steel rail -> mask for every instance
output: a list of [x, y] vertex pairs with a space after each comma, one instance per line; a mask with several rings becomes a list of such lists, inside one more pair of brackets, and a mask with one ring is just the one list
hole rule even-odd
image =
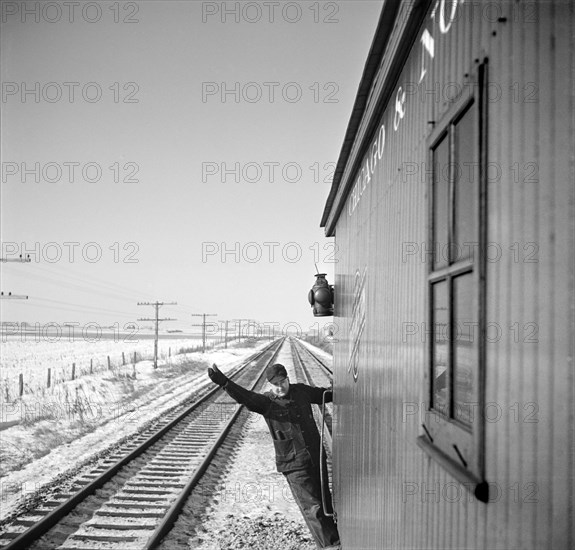
[[[143, 550], [150, 550], [157, 547], [165, 536], [171, 529], [191, 493], [209, 466], [218, 449], [226, 438], [231, 428], [246, 406], [238, 404], [237, 408], [222, 430], [219, 437], [213, 444], [203, 460], [198, 466], [193, 476], [176, 499], [162, 520], [160, 524], [148, 540]], [[274, 362], [284, 342], [282, 341], [262, 369], [256, 380], [249, 390], [254, 390], [260, 382], [265, 372], [266, 367]]]
[[[84, 500], [111, 479], [126, 465], [142, 454], [150, 447], [170, 431], [179, 423], [192, 412], [218, 392], [220, 388], [216, 387], [205, 394], [138, 446], [88, 483], [71, 497], [58, 506], [33, 525], [5, 545], [0, 546], [0, 550], [21, 550], [37, 540]], [[259, 359], [276, 345], [278, 346], [273, 355], [275, 357], [283, 344], [283, 339], [272, 343], [249, 357], [236, 368], [231, 376], [236, 376], [246, 368], [251, 363]]]
[[[297, 339], [290, 339], [292, 353], [297, 361], [302, 371], [305, 380], [308, 385], [311, 385], [311, 376], [305, 365], [299, 349], [302, 346]], [[322, 412], [320, 412], [320, 421], [323, 426], [324, 421], [328, 427], [328, 431], [326, 433], [326, 440], [330, 450], [332, 447], [332, 442], [331, 427], [330, 423], [326, 422], [326, 419], [331, 418], [329, 414], [326, 415]], [[310, 352], [310, 357], [318, 363], [323, 369], [324, 365], [317, 360], [317, 357]], [[331, 381], [331, 374], [327, 376]], [[318, 404], [317, 409], [319, 412], [320, 408]], [[322, 408], [325, 412], [325, 407]]]
[[[324, 470], [322, 466], [320, 466], [320, 483], [322, 498], [322, 507], [324, 515], [335, 518], [335, 510], [330, 513], [327, 509], [324, 486], [325, 488]], [[323, 443], [324, 439], [324, 432], [325, 423], [323, 420], [321, 424], [320, 447], [320, 465], [323, 465], [324, 447]], [[327, 390], [323, 392], [322, 399], [322, 419], [326, 418], [325, 417], [325, 407], [326, 403], [325, 401]], [[329, 437], [329, 445], [331, 450], [332, 442], [331, 435], [328, 431]]]
[[329, 367], [327, 365], [321, 358], [311, 351], [308, 347], [304, 345], [298, 340], [296, 340], [297, 344], [299, 348], [304, 350], [309, 355], [320, 365], [322, 369], [326, 371], [327, 375], [331, 378], [333, 375], [333, 370]]
[[[328, 416], [325, 408], [326, 404], [325, 399], [328, 390], [324, 390], [322, 397], [322, 403], [319, 415], [320, 417], [320, 472], [320, 481], [322, 500], [322, 510], [325, 516], [336, 518], [335, 510], [328, 512], [324, 489], [326, 481], [324, 477], [323, 458], [325, 453], [324, 448], [324, 438], [331, 452], [332, 446], [332, 441], [331, 426], [327, 431], [323, 428], [327, 425], [326, 419]], [[331, 371], [309, 350], [296, 339], [290, 339], [291, 344], [294, 357], [300, 366], [303, 373], [304, 377], [308, 384], [311, 382], [311, 377], [306, 367], [300, 354], [300, 349], [305, 349], [309, 352], [309, 356], [325, 370]]]

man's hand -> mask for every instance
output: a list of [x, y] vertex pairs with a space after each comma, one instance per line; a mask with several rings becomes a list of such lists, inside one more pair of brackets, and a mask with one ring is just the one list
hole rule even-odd
[[211, 368], [208, 368], [208, 374], [211, 380], [218, 385], [223, 387], [228, 382], [228, 378], [220, 371], [215, 363], [214, 363]]

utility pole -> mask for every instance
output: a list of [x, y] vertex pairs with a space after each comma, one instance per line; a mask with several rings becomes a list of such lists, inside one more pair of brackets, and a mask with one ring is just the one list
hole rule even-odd
[[158, 343], [159, 333], [158, 335], [159, 322], [164, 321], [173, 321], [177, 319], [167, 318], [159, 319], [159, 310], [160, 306], [167, 305], [177, 305], [177, 302], [172, 302], [168, 303], [155, 301], [157, 302], [150, 303], [152, 302], [138, 302], [137, 305], [139, 306], [150, 305], [155, 307], [155, 318], [152, 319], [148, 318], [141, 318], [137, 320], [142, 321], [154, 321], [155, 323], [154, 353], [154, 369], [158, 368], [157, 367], [158, 349]]
[[234, 319], [234, 321], [238, 323], [238, 342], [241, 342], [242, 330], [242, 322], [245, 321], [248, 323], [248, 326], [249, 326], [249, 323], [253, 321], [253, 319], [249, 319], [246, 318], [242, 319]]
[[192, 317], [202, 317], [203, 321], [201, 325], [197, 324], [193, 324], [192, 326], [201, 326], [202, 328], [202, 340], [203, 344], [202, 349], [204, 354], [205, 353], [206, 345], [206, 317], [213, 316], [217, 316], [217, 314], [211, 314], [204, 313], [200, 314], [191, 314]]
[[[31, 262], [29, 253], [25, 258], [21, 255], [17, 258], [0, 258], [1, 263], [14, 262], [23, 263], [27, 263]], [[28, 299], [28, 295], [13, 295], [10, 291], [5, 296], [4, 292], [0, 292], [0, 299]]]
[[269, 340], [272, 342], [275, 336], [275, 326], [274, 326], [271, 324], [270, 323], [269, 330]]
[[[229, 321], [228, 320], [222, 321], [224, 320], [220, 321], [220, 328], [224, 334], [223, 339], [225, 349], [227, 349], [228, 337], [229, 328], [228, 330]], [[223, 328], [224, 324], [225, 322], [225, 329]]]

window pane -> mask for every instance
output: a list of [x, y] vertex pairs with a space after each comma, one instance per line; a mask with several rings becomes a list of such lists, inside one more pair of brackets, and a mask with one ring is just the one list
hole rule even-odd
[[478, 138], [475, 119], [475, 110], [471, 105], [466, 112], [455, 124], [455, 163], [453, 167], [455, 187], [454, 244], [452, 251], [452, 261], [471, 258], [473, 253], [477, 253], [477, 240], [478, 236], [477, 227], [477, 191], [479, 187]]
[[454, 418], [468, 425], [472, 424], [472, 414], [477, 414], [477, 408], [473, 409], [474, 395], [474, 382], [478, 365], [478, 341], [479, 335], [477, 297], [477, 290], [474, 284], [475, 276], [470, 273], [453, 278], [454, 307], [453, 318], [454, 327], [453, 366], [453, 380]]
[[447, 134], [433, 151], [433, 233], [434, 269], [447, 266], [448, 258], [448, 210], [449, 188], [449, 166], [448, 162], [449, 146], [449, 142]]
[[448, 387], [447, 382], [449, 359], [449, 321], [448, 298], [448, 285], [447, 281], [442, 281], [432, 285], [432, 362], [432, 408], [441, 412], [446, 415], [448, 414]]

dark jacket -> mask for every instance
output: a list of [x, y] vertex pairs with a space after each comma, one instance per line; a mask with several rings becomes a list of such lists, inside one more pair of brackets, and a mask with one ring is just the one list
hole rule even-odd
[[[319, 467], [319, 454], [320, 436], [312, 414], [311, 405], [313, 403], [321, 405], [324, 391], [329, 388], [313, 387], [303, 384], [290, 384], [289, 394], [285, 397], [278, 397], [271, 393], [260, 394], [246, 389], [229, 380], [223, 389], [236, 401], [246, 406], [249, 410], [263, 415], [270, 431], [275, 449], [276, 465], [278, 472], [286, 472], [311, 468]], [[332, 394], [331, 389], [326, 395], [326, 402], [332, 402]]]

